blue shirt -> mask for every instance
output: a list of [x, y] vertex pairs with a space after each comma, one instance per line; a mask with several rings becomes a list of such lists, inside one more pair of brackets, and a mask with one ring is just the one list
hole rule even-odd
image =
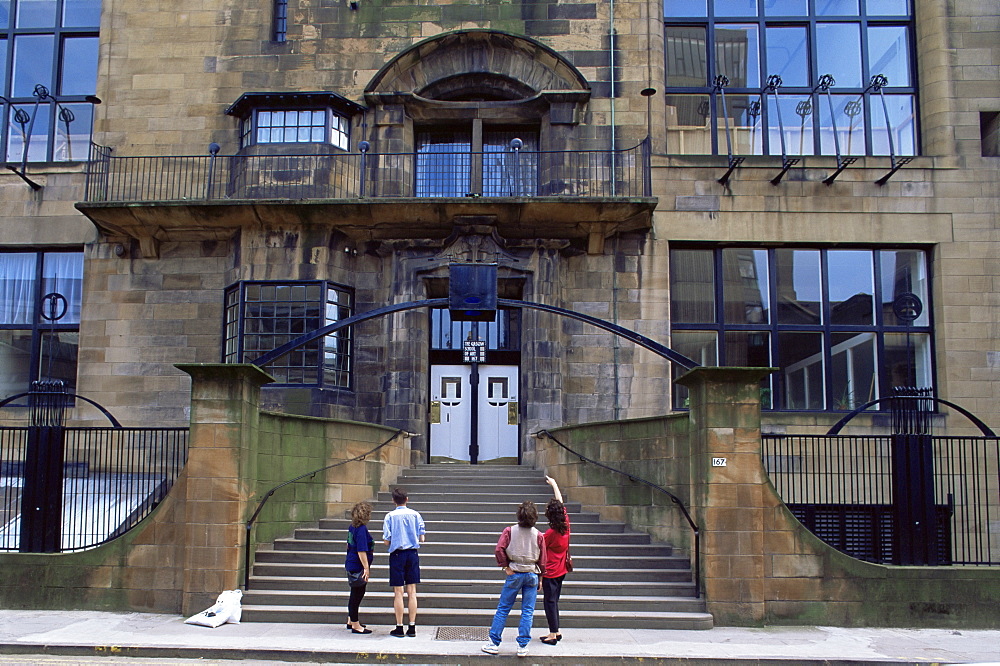
[[358, 555], [359, 551], [366, 552], [369, 566], [371, 565], [373, 559], [374, 541], [366, 525], [356, 526], [351, 525], [348, 529], [347, 546], [347, 553], [345, 563], [346, 570], [350, 572], [359, 572], [365, 570]]
[[425, 534], [425, 524], [420, 514], [405, 506], [398, 506], [386, 515], [383, 522], [383, 540], [389, 541], [389, 553], [401, 549], [414, 549], [419, 548], [420, 536]]

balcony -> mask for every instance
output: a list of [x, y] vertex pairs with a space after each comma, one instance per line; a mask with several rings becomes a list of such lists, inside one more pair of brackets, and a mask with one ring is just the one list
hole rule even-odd
[[589, 252], [600, 250], [604, 238], [623, 231], [649, 230], [656, 199], [651, 196], [648, 142], [630, 149], [615, 151], [527, 151], [512, 149], [496, 152], [340, 153], [119, 157], [108, 147], [94, 146], [88, 167], [85, 199], [76, 206], [106, 233], [139, 239], [144, 255], [154, 256], [157, 241], [230, 237], [237, 229], [266, 221], [332, 225], [356, 241], [407, 238], [446, 238], [459, 218], [485, 216], [495, 219], [500, 234], [507, 238], [586, 239]]

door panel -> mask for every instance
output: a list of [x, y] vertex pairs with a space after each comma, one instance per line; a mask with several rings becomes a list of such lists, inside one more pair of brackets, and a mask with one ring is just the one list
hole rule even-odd
[[501, 458], [513, 458], [516, 463], [518, 452], [517, 402], [518, 398], [518, 370], [516, 366], [497, 366], [485, 365], [479, 367], [480, 376], [479, 391], [479, 438], [480, 460], [486, 461]]
[[462, 461], [469, 461], [471, 418], [470, 365], [449, 365], [447, 366], [431, 366], [431, 390], [432, 412], [438, 411], [432, 407], [436, 402], [439, 409], [439, 422], [430, 424], [430, 453], [432, 461], [440, 458]]
[[472, 444], [473, 402], [478, 406], [477, 442], [479, 447], [478, 460], [482, 462], [503, 458], [516, 462], [518, 457], [518, 368], [514, 366], [476, 365], [478, 373], [478, 395], [472, 400], [472, 365], [437, 365], [431, 367], [430, 444], [430, 458], [432, 462], [457, 461], [471, 461], [470, 448]]

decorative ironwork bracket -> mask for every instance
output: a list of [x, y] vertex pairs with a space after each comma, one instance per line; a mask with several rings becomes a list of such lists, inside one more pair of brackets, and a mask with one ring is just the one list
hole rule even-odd
[[729, 83], [729, 79], [723, 75], [718, 75], [715, 79], [715, 91], [719, 93], [722, 105], [722, 113], [724, 121], [728, 160], [728, 169], [724, 175], [716, 181], [723, 186], [728, 186], [729, 180], [736, 169], [744, 162], [745, 158], [740, 156], [734, 156], [733, 151], [732, 142], [728, 118], [728, 112], [724, 89]]
[[888, 83], [887, 77], [882, 74], [877, 74], [872, 77], [869, 85], [866, 91], [869, 89], [879, 93], [886, 125], [886, 133], [889, 146], [890, 160], [890, 171], [874, 183], [880, 186], [885, 185], [892, 176], [904, 166], [912, 161], [913, 157], [903, 157], [896, 159], [891, 123], [883, 89]]
[[781, 181], [790, 168], [799, 162], [799, 158], [789, 158], [787, 155], [783, 122], [781, 114], [781, 106], [779, 98], [778, 89], [783, 83], [780, 75], [770, 75], [761, 94], [765, 99], [768, 92], [773, 93], [776, 113], [779, 127], [779, 135], [781, 148], [782, 164], [782, 169], [775, 177], [770, 180], [771, 184], [777, 186]]

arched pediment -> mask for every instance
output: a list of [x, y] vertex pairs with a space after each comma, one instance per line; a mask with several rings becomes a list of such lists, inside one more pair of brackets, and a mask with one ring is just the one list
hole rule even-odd
[[[409, 93], [432, 99], [454, 99], [458, 92], [455, 83], [462, 81], [469, 83], [479, 80], [484, 96], [494, 99], [523, 99], [543, 91], [589, 91], [590, 87], [577, 69], [553, 49], [528, 38], [493, 30], [464, 30], [441, 34], [423, 41], [397, 55], [378, 72], [366, 88], [365, 93]], [[473, 90], [462, 95], [476, 94]]]

